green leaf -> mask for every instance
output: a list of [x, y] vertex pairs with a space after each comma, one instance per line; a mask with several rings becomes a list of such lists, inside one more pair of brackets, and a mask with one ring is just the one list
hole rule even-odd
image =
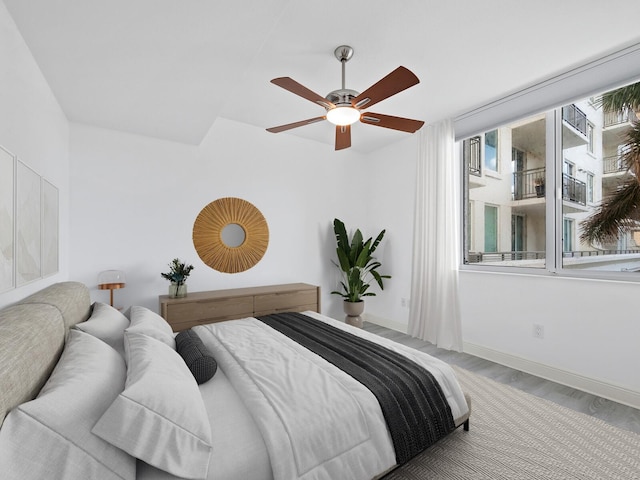
[[379, 234], [377, 237], [370, 250], [370, 253], [373, 253], [375, 251], [382, 240], [385, 234], [386, 230], [383, 229]]
[[337, 247], [336, 252], [338, 257], [340, 269], [344, 272], [349, 272], [351, 268], [351, 263], [346, 253], [342, 250], [338, 248]]
[[335, 236], [336, 236], [336, 240], [338, 248], [342, 250], [348, 254], [350, 249], [348, 237], [346, 232], [346, 228], [343, 222], [336, 218], [333, 223]]
[[365, 248], [363, 248], [359, 255], [354, 263], [354, 266], [356, 266], [360, 268], [364, 268], [367, 264], [370, 258], [369, 255], [369, 250]]

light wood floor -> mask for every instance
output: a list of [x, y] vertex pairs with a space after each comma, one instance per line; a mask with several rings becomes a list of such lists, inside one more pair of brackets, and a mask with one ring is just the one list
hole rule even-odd
[[368, 331], [393, 340], [397, 342], [425, 352], [450, 364], [455, 365], [494, 380], [556, 403], [563, 406], [600, 419], [614, 426], [640, 434], [640, 410], [624, 405], [550, 381], [468, 354], [440, 349], [429, 343], [402, 333], [366, 321], [363, 328]]

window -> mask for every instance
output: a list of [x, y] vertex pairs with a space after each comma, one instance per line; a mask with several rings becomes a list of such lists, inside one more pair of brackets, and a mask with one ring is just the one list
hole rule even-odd
[[484, 252], [490, 252], [488, 253], [498, 252], [498, 207], [489, 205], [485, 205], [484, 214]]
[[572, 252], [573, 250], [574, 223], [574, 220], [569, 218], [563, 218], [563, 252]]
[[480, 147], [481, 140], [479, 136], [475, 136], [463, 142], [464, 153], [464, 157], [467, 158], [468, 164], [469, 173], [473, 175], [480, 176], [482, 172], [481, 171], [481, 161], [480, 157], [481, 145]]
[[484, 166], [488, 169], [494, 171], [498, 171], [498, 134], [497, 129], [489, 132], [485, 133], [484, 160]]
[[521, 252], [525, 251], [525, 240], [526, 242], [525, 227], [526, 223], [525, 216], [521, 214], [513, 214], [512, 217], [512, 235], [511, 250], [514, 252]]
[[[481, 209], [475, 216], [465, 215], [465, 238], [485, 239], [482, 245], [466, 243], [463, 258], [464, 264], [492, 268], [522, 268], [556, 272], [571, 271], [573, 275], [597, 276], [607, 272], [627, 272], [640, 271], [640, 222], [622, 218], [628, 229], [611, 240], [585, 240], [584, 229], [586, 222], [596, 211], [602, 199], [613, 193], [632, 174], [622, 167], [621, 156], [630, 150], [628, 133], [632, 128], [632, 122], [608, 122], [607, 118], [623, 118], [628, 112], [608, 111], [601, 100], [595, 101], [586, 96], [581, 100], [509, 123], [471, 138], [484, 140], [482, 166], [496, 173], [481, 182], [465, 182], [463, 208], [469, 209], [472, 203]], [[464, 166], [470, 164], [472, 154], [469, 148], [462, 148]], [[506, 224], [510, 221], [510, 231], [500, 232], [500, 219]], [[606, 97], [610, 92], [605, 92], [598, 97]]]
[[[468, 243], [465, 254], [465, 263], [501, 266], [524, 266], [538, 268], [545, 268], [545, 221], [546, 145], [545, 130], [546, 114], [540, 114], [499, 128], [485, 135], [485, 154], [494, 153], [493, 165], [504, 165], [500, 172], [485, 179], [485, 183], [467, 181], [466, 198], [467, 211], [471, 204], [484, 204], [483, 218], [466, 215], [466, 238], [485, 238], [482, 245]], [[500, 235], [498, 214], [507, 222], [511, 219], [511, 231], [506, 230], [504, 240]], [[498, 137], [503, 143], [510, 142], [509, 149], [505, 144], [499, 149], [495, 147]], [[468, 165], [468, 150], [463, 148], [462, 154], [464, 163]], [[508, 154], [512, 158], [500, 159], [500, 153]], [[486, 255], [497, 252], [501, 255]]]
[[588, 121], [587, 124], [587, 149], [589, 153], [594, 153], [594, 147], [595, 149], [594, 142], [595, 142], [594, 137], [594, 124]]
[[512, 169], [513, 173], [512, 180], [512, 194], [514, 199], [522, 198], [525, 193], [524, 177], [521, 173], [525, 171], [525, 152], [514, 147], [512, 149]]

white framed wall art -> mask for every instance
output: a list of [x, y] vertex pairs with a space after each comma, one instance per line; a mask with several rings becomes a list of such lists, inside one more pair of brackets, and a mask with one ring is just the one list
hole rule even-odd
[[14, 268], [15, 252], [14, 240], [15, 234], [15, 157], [8, 151], [0, 146], [0, 293], [11, 289], [15, 287], [15, 272]]
[[41, 235], [42, 229], [41, 210], [41, 177], [33, 170], [18, 159], [17, 166], [16, 199], [16, 286], [20, 286], [31, 282], [41, 277]]

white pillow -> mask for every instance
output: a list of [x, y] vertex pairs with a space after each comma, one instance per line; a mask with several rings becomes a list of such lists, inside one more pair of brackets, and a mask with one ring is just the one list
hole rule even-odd
[[211, 451], [211, 427], [197, 383], [179, 354], [163, 343], [142, 333], [127, 331], [125, 335], [125, 347], [127, 362], [127, 374], [126, 387], [95, 425], [92, 432], [114, 445], [149, 464], [177, 476], [192, 479], [206, 479]]
[[156, 339], [166, 344], [175, 350], [176, 346], [172, 328], [164, 318], [152, 311], [142, 306], [132, 306], [130, 312], [130, 318], [131, 322], [126, 331], [139, 332]]
[[98, 338], [111, 346], [124, 357], [124, 330], [129, 327], [130, 323], [129, 319], [122, 313], [110, 305], [98, 302], [94, 302], [93, 309], [90, 318], [86, 321], [75, 325], [76, 328], [92, 335]]
[[123, 358], [101, 340], [78, 330], [71, 330], [61, 357], [50, 377], [36, 399], [19, 405], [8, 414], [0, 431], [0, 474], [3, 479], [22, 480], [53, 478], [69, 480], [103, 479], [108, 480], [134, 480], [136, 473], [136, 460], [123, 451], [106, 442], [91, 432], [92, 427], [122, 390], [125, 384], [126, 368]]

